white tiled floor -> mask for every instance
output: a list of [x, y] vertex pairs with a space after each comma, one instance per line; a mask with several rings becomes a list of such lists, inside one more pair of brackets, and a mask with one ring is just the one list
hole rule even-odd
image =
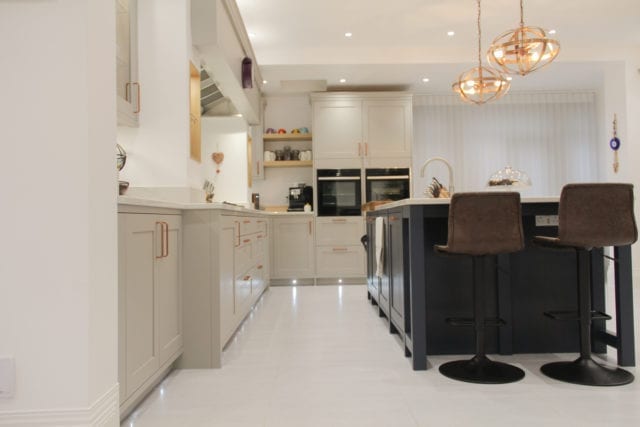
[[367, 300], [365, 286], [353, 286], [273, 287], [268, 290], [224, 354], [223, 368], [218, 370], [179, 370], [172, 373], [122, 425], [127, 427], [256, 426], [284, 427], [324, 426], [381, 426], [388, 427], [433, 426], [634, 426], [640, 425], [640, 379], [628, 386], [609, 388], [582, 387], [557, 382], [542, 376], [538, 367], [549, 360], [570, 359], [571, 355], [521, 355], [494, 358], [520, 366], [526, 373], [524, 381], [506, 385], [477, 385], [449, 380], [438, 373], [437, 366], [454, 357], [430, 357], [430, 370], [413, 371], [399, 344]]

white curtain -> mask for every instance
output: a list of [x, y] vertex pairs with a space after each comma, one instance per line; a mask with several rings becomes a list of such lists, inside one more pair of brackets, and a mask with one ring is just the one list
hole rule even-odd
[[486, 184], [491, 174], [508, 165], [529, 174], [533, 186], [522, 191], [522, 196], [558, 196], [564, 183], [598, 181], [596, 99], [594, 92], [552, 93], [511, 93], [496, 102], [479, 106], [464, 103], [455, 95], [419, 95], [414, 98], [414, 144], [413, 149], [414, 197], [423, 197], [423, 191], [434, 176], [446, 186], [450, 186], [446, 168], [439, 164], [431, 163], [425, 171], [425, 178], [420, 178], [420, 168], [426, 160], [432, 157], [443, 157], [451, 163], [454, 172], [455, 192], [487, 190]]

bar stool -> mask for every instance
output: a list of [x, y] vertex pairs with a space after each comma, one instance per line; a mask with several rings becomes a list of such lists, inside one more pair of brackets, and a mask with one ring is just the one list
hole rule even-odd
[[448, 362], [439, 367], [440, 372], [449, 378], [473, 383], [498, 384], [514, 382], [524, 378], [524, 371], [514, 366], [504, 363], [490, 360], [485, 354], [485, 326], [499, 326], [505, 322], [500, 319], [488, 319], [485, 312], [485, 267], [488, 263], [495, 269], [497, 254], [515, 252], [523, 249], [524, 243], [521, 215], [520, 194], [515, 192], [484, 192], [480, 193], [455, 193], [451, 199], [448, 221], [448, 237], [446, 246], [433, 246], [438, 254], [472, 256], [473, 281], [474, 319], [469, 321], [462, 319], [447, 319], [447, 322], [455, 326], [475, 326], [476, 355], [471, 359]]
[[597, 247], [630, 245], [637, 240], [637, 231], [633, 208], [633, 185], [613, 183], [568, 184], [563, 187], [560, 199], [558, 237], [534, 236], [534, 244], [551, 249], [567, 249], [576, 251], [578, 278], [578, 312], [562, 311], [545, 312], [546, 316], [556, 320], [578, 320], [580, 327], [580, 357], [573, 362], [554, 362], [543, 365], [540, 370], [549, 377], [562, 381], [576, 384], [598, 386], [614, 386], [628, 384], [634, 380], [633, 375], [624, 369], [606, 367], [595, 362], [592, 357], [591, 346], [591, 320], [611, 319], [607, 314], [592, 310], [591, 293], [591, 250]]

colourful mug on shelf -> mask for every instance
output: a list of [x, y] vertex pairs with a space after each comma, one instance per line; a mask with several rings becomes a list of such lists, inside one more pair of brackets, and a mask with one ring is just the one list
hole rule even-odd
[[309, 133], [309, 129], [306, 127], [302, 127], [298, 129], [300, 133], [304, 134], [308, 134]]
[[267, 128], [269, 129], [266, 129], [265, 133], [268, 134], [274, 134], [276, 133], [275, 129], [271, 128]]

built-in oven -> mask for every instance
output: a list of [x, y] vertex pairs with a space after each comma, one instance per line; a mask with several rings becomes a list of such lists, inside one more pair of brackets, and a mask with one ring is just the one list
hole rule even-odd
[[317, 210], [318, 216], [357, 216], [361, 215], [361, 169], [317, 169]]
[[366, 191], [366, 202], [390, 200], [394, 201], [404, 199], [410, 197], [410, 174], [408, 168], [371, 168], [365, 170]]

